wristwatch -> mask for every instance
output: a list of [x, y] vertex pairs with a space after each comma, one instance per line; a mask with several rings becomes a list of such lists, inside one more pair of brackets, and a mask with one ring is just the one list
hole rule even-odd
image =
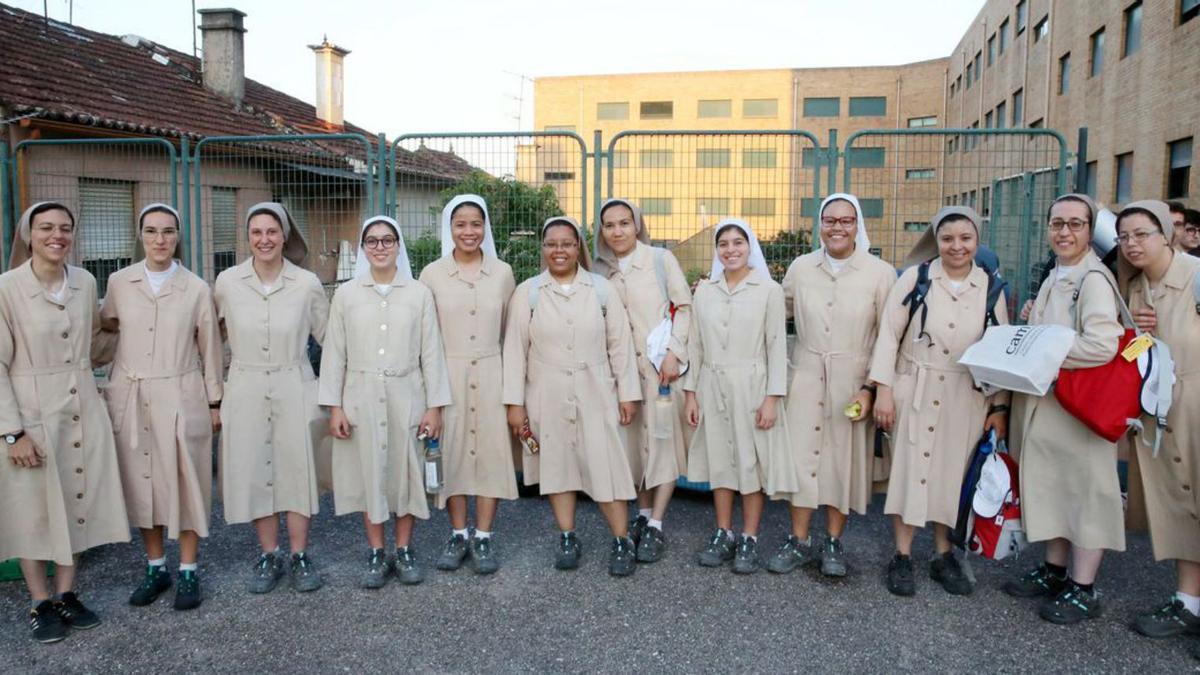
[[24, 430], [13, 433], [9, 433], [4, 435], [4, 440], [8, 446], [13, 445], [25, 435]]

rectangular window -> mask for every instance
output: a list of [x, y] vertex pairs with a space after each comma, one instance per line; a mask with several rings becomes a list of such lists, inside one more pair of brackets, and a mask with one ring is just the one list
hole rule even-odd
[[1019, 35], [1025, 30], [1027, 23], [1028, 9], [1027, 0], [1021, 0], [1017, 3], [1016, 10], [1016, 34]]
[[804, 117], [840, 117], [840, 98], [832, 97], [834, 98], [805, 98], [803, 104], [803, 111]]
[[816, 148], [810, 147], [802, 147], [802, 168], [812, 168], [825, 161], [825, 157], [820, 157]]
[[861, 198], [859, 199], [863, 212], [863, 218], [881, 218], [883, 215], [883, 200], [878, 198]]
[[644, 101], [640, 103], [640, 118], [645, 120], [664, 119], [673, 119], [673, 101]]
[[1102, 27], [1101, 29], [1092, 34], [1090, 40], [1090, 55], [1089, 76], [1094, 77], [1101, 74], [1103, 67], [1105, 36], [1105, 31]]
[[729, 202], [728, 198], [711, 198], [698, 198], [696, 201], [696, 209], [697, 215], [717, 216], [717, 217], [730, 215]]
[[955, 153], [956, 140], [955, 142], [956, 137], [950, 137], [946, 143], [946, 154], [949, 155]]
[[908, 118], [907, 123], [908, 128], [914, 128], [933, 127], [937, 126], [938, 121], [936, 116], [923, 116], [921, 117]]
[[877, 117], [886, 115], [886, 97], [851, 97], [849, 104], [849, 115], [852, 117], [863, 117], [868, 116]]
[[574, 133], [576, 129], [575, 125], [548, 125], [543, 129], [547, 132], [556, 132], [560, 133], [565, 132]]
[[814, 198], [805, 197], [801, 199], [801, 216], [806, 218], [813, 217], [816, 213], [819, 202]]
[[1098, 198], [1096, 192], [1098, 172], [1098, 161], [1091, 161], [1086, 164], [1085, 193], [1094, 199]]
[[994, 115], [993, 111], [987, 111], [985, 114], [985, 118], [984, 129], [993, 129], [993, 123]]
[[986, 218], [990, 215], [990, 188], [986, 187], [981, 189], [981, 196], [980, 215]]
[[1189, 137], [1168, 144], [1168, 156], [1167, 199], [1179, 199], [1189, 197], [1190, 170], [1192, 163], [1193, 139]]
[[82, 178], [78, 179], [80, 204], [77, 222], [83, 224], [77, 235], [79, 253], [83, 268], [90, 272], [96, 279], [98, 297], [105, 297], [109, 275], [131, 263], [134, 249], [134, 234], [131, 224], [134, 220], [134, 183], [130, 181]]
[[1035, 43], [1039, 42], [1047, 36], [1049, 31], [1049, 17], [1047, 16], [1040, 20], [1034, 27], [1034, 41]]
[[642, 150], [639, 152], [640, 158], [640, 166], [643, 168], [669, 168], [673, 167], [673, 150]]
[[615, 150], [612, 154], [612, 166], [614, 169], [621, 168], [629, 168], [629, 152], [626, 150]]
[[973, 62], [968, 62], [965, 70], [966, 84], [967, 89], [971, 89], [970, 88], [972, 82], [973, 66]]
[[846, 160], [855, 168], [881, 168], [885, 166], [885, 149], [881, 147], [851, 147]]
[[743, 102], [743, 117], [748, 118], [774, 118], [778, 116], [778, 99], [745, 99]]
[[998, 33], [998, 55], [1003, 55], [1007, 49], [1008, 43], [1009, 19], [1005, 18], [1001, 24]]
[[772, 198], [743, 198], [741, 202], [741, 215], [746, 216], [775, 216], [776, 199]]
[[952, 81], [949, 88], [949, 97], [952, 98], [955, 96], [956, 88], [956, 84]]
[[974, 58], [974, 62], [975, 78], [977, 82], [982, 79], [982, 51], [977, 52]]
[[994, 34], [988, 38], [987, 45], [987, 66], [990, 67], [994, 62], [996, 55], [996, 35]]
[[230, 267], [236, 265], [237, 232], [239, 228], [236, 200], [237, 189], [222, 187], [213, 187], [211, 194], [211, 224], [213, 256], [213, 273], [214, 277]]
[[[742, 153], [742, 168], [776, 168], [777, 164], [776, 150], [772, 149], [744, 149]], [[810, 150], [813, 148], [805, 148]]]
[[1070, 59], [1070, 52], [1062, 56], [1059, 60], [1057, 94], [1062, 95], [1069, 93]]
[[725, 118], [731, 118], [731, 99], [723, 99], [721, 100], [702, 100], [698, 101], [697, 117], [702, 119]]
[[629, 102], [602, 102], [597, 104], [597, 120], [629, 120]]
[[1012, 127], [1018, 127], [1022, 126], [1023, 120], [1023, 116], [1024, 98], [1023, 89], [1019, 89], [1014, 92], [1013, 97], [1012, 123], [1011, 124]]
[[962, 89], [962, 76], [961, 74], [956, 77], [956, 83], [958, 84], [958, 88], [961, 93]]
[[1115, 159], [1115, 201], [1119, 203], [1124, 203], [1130, 201], [1132, 193], [1133, 152], [1117, 155]]
[[1180, 0], [1180, 11], [1179, 24], [1185, 23], [1195, 18], [1200, 14], [1200, 0]]
[[[928, 227], [928, 223], [921, 221], [907, 221], [902, 225], [905, 232], [923, 232]], [[947, 198], [947, 205], [949, 205], [949, 198]]]
[[639, 202], [644, 215], [670, 215], [672, 212], [672, 198], [644, 198]]
[[731, 153], [729, 149], [698, 149], [696, 152], [696, 164], [697, 168], [729, 168], [731, 164]]
[[905, 173], [905, 177], [910, 180], [923, 179], [931, 179], [935, 177], [935, 169], [931, 168], [923, 168], [919, 169], [907, 169]]
[[565, 171], [546, 171], [544, 174], [544, 180], [548, 182], [555, 181], [565, 181], [574, 180], [575, 176], [575, 172]]
[[996, 129], [1001, 129], [1005, 128], [1007, 120], [1007, 103], [1003, 101], [998, 104], [996, 109], [995, 122]]
[[1140, 49], [1142, 38], [1142, 3], [1139, 1], [1129, 6], [1124, 13], [1124, 34], [1122, 54], [1122, 58], [1132, 55]]

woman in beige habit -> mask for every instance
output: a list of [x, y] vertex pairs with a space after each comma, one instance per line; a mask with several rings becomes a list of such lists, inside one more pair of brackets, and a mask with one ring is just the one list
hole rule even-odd
[[310, 516], [318, 511], [317, 471], [314, 451], [327, 425], [317, 402], [317, 381], [306, 353], [308, 336], [322, 341], [330, 306], [317, 275], [301, 267], [307, 255], [307, 244], [284, 205], [265, 201], [250, 208], [245, 223], [251, 258], [219, 274], [213, 287], [217, 313], [226, 334], [232, 358], [221, 404], [221, 442], [220, 461], [225, 519], [229, 523], [253, 522], [262, 549], [247, 589], [254, 594], [270, 592], [284, 574], [287, 557], [278, 548], [279, 513], [286, 512], [293, 588], [299, 591], [315, 591], [323, 583], [306, 551]]
[[[697, 558], [701, 566], [718, 567], [733, 559], [733, 572], [745, 575], [758, 571], [757, 534], [766, 494], [781, 499], [798, 489], [783, 402], [787, 387], [786, 314], [783, 289], [772, 280], [758, 241], [748, 223], [735, 219], [725, 219], [715, 229], [715, 253], [709, 278], [698, 285], [693, 301], [689, 346], [691, 365], [685, 381], [687, 422], [695, 428], [689, 451], [687, 475], [689, 480], [711, 484], [717, 530]], [[736, 543], [731, 523], [735, 495], [742, 495], [743, 531]]]
[[178, 213], [168, 205], [157, 203], [142, 209], [137, 224], [134, 264], [111, 274], [100, 316], [104, 332], [116, 334], [117, 346], [105, 397], [113, 424], [130, 524], [139, 529], [149, 562], [143, 580], [128, 601], [135, 606], [148, 606], [171, 585], [163, 544], [164, 535], [180, 541], [180, 564], [174, 606], [178, 611], [197, 607], [202, 602], [196, 564], [200, 537], [208, 537], [212, 478], [212, 434], [220, 426], [219, 413], [223, 359], [221, 339], [209, 286], [176, 259], [180, 233]]
[[[442, 453], [446, 484], [437, 497], [438, 506], [448, 509], [452, 528], [451, 536], [436, 564], [438, 570], [457, 570], [467, 557], [476, 574], [490, 574], [500, 569], [491, 534], [499, 500], [518, 498], [511, 444], [502, 397], [501, 343], [508, 303], [516, 284], [510, 265], [498, 260], [485, 201], [476, 194], [454, 196], [443, 209], [441, 233], [442, 256], [423, 269], [419, 280], [433, 291], [454, 401], [443, 409]], [[468, 497], [475, 496], [475, 532], [468, 531]]]
[[[871, 495], [874, 438], [871, 411], [874, 390], [865, 379], [888, 294], [897, 279], [894, 268], [869, 252], [870, 245], [858, 200], [854, 195], [838, 193], [825, 198], [819, 212], [821, 249], [796, 258], [782, 281], [788, 317], [794, 317], [797, 335], [792, 361], [795, 367], [787, 401], [788, 422], [800, 489], [790, 497], [792, 533], [768, 563], [767, 570], [783, 574], [820, 559], [821, 572], [828, 576], [845, 576], [846, 566], [841, 539], [850, 510], [865, 514]], [[813, 511], [824, 504], [829, 537], [819, 549], [813, 546], [808, 530]], [[848, 407], [855, 408], [853, 417], [846, 414]]]
[[[7, 461], [0, 463], [0, 559], [17, 557], [33, 602], [30, 619], [34, 640], [52, 643], [64, 639], [68, 627], [88, 629], [101, 622], [73, 593], [75, 573], [74, 554], [103, 544], [130, 541], [111, 424], [93, 378], [90, 357], [99, 327], [95, 278], [85, 270], [68, 264], [76, 232], [74, 216], [63, 204], [43, 201], [28, 208], [21, 217], [12, 246], [9, 271], [0, 276], [0, 430], [7, 449]], [[56, 562], [55, 595], [50, 595], [46, 561]]]
[[[968, 595], [974, 590], [954, 555], [948, 535], [956, 523], [961, 486], [971, 454], [983, 434], [994, 429], [999, 439], [1006, 437], [1008, 395], [1005, 391], [988, 398], [974, 388], [973, 376], [958, 361], [966, 349], [982, 337], [988, 317], [988, 274], [973, 261], [982, 235], [979, 216], [969, 207], [950, 206], [940, 209], [906, 261], [910, 266], [891, 289], [881, 321], [868, 376], [878, 389], [873, 413], [877, 425], [892, 434], [892, 465], [884, 512], [893, 516], [895, 554], [887, 569], [887, 589], [895, 595], [910, 596], [915, 593], [914, 565], [910, 554], [915, 531], [933, 521], [936, 556], [930, 563], [930, 574], [949, 594]], [[932, 260], [928, 265], [929, 289], [922, 308], [911, 318], [906, 299], [917, 284], [920, 264]], [[1002, 293], [992, 309], [998, 322], [1007, 324], [1007, 305]]]
[[507, 419], [514, 436], [535, 438], [540, 449], [536, 454], [527, 449], [523, 457], [525, 484], [540, 484], [540, 493], [548, 496], [560, 533], [555, 568], [572, 570], [578, 566], [582, 547], [574, 530], [577, 492], [582, 491], [597, 503], [613, 534], [608, 573], [623, 577], [635, 572], [635, 548], [627, 530], [627, 501], [637, 496], [618, 425], [628, 426], [637, 414], [641, 394], [627, 313], [620, 297], [603, 277], [590, 272], [586, 240], [575, 220], [560, 215], [547, 220], [541, 231], [544, 272], [518, 285], [510, 301], [504, 346], [503, 402], [508, 406]]
[[[424, 471], [424, 449], [417, 436], [439, 439], [442, 425], [441, 408], [452, 401], [433, 296], [425, 285], [413, 279], [407, 251], [397, 222], [383, 215], [363, 221], [354, 278], [341, 285], [334, 296], [321, 362], [320, 403], [331, 408], [329, 427], [334, 438], [333, 465], [335, 508], [338, 515], [362, 511], [370, 551], [360, 585], [365, 588], [381, 588], [394, 568], [403, 584], [419, 584], [424, 576], [410, 543], [415, 518], [428, 519]], [[393, 516], [396, 551], [394, 562], [385, 555], [385, 525]]]
[[[1155, 560], [1174, 560], [1178, 591], [1156, 610], [1136, 617], [1135, 628], [1148, 637], [1164, 637], [1200, 631], [1200, 501], [1195, 494], [1200, 488], [1200, 463], [1196, 450], [1200, 448], [1200, 422], [1195, 415], [1200, 409], [1200, 310], [1193, 290], [1200, 281], [1200, 260], [1172, 248], [1170, 242], [1175, 230], [1167, 205], [1156, 200], [1131, 202], [1118, 214], [1117, 229], [1120, 249], [1119, 274], [1122, 288], [1126, 289], [1133, 318], [1139, 327], [1166, 343], [1174, 362], [1175, 382], [1165, 428], [1158, 428], [1156, 419], [1143, 415], [1144, 432], [1136, 434], [1134, 442], [1143, 486]], [[1154, 450], [1155, 436], [1160, 434], [1158, 450]]]
[[609, 199], [600, 208], [601, 227], [596, 232], [593, 271], [607, 278], [625, 305], [630, 319], [644, 403], [637, 420], [625, 429], [623, 439], [638, 492], [638, 516], [630, 523], [630, 536], [637, 547], [637, 561], [654, 562], [660, 559], [666, 547], [662, 523], [676, 483], [686, 467], [686, 433], [691, 431], [683, 422], [683, 397], [680, 386], [673, 386], [686, 369], [691, 296], [687, 281], [673, 253], [653, 246], [640, 209], [625, 199]]
[[[1101, 607], [1093, 586], [1104, 549], [1125, 550], [1123, 509], [1117, 471], [1117, 446], [1096, 434], [1062, 408], [1052, 391], [1041, 397], [1018, 395], [1016, 414], [1021, 421], [1021, 437], [1013, 440], [1020, 453], [1020, 489], [1023, 522], [1029, 541], [1046, 541], [1044, 564], [1004, 585], [1005, 592], [1018, 597], [1045, 597], [1038, 611], [1044, 619], [1057, 623], [1073, 623], [1099, 615]], [[1114, 359], [1124, 329], [1120, 322], [1115, 279], [1092, 250], [1091, 241], [1097, 210], [1093, 201], [1085, 195], [1069, 194], [1058, 198], [1049, 209], [1047, 236], [1057, 261], [1039, 291], [1027, 323], [1069, 326], [1078, 333], [1062, 367], [1085, 368], [1103, 365]]]

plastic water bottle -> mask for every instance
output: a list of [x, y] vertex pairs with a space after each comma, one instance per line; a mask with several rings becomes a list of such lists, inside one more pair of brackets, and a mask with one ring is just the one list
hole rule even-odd
[[675, 407], [670, 387], [669, 385], [660, 384], [658, 388], [658, 394], [654, 402], [654, 413], [653, 436], [657, 439], [669, 439], [673, 436], [674, 426], [673, 422], [675, 413]]
[[531, 430], [526, 425], [520, 435], [520, 439], [527, 451], [531, 454], [538, 454], [540, 450], [540, 445], [536, 438], [533, 435]]
[[425, 466], [425, 483], [426, 491], [431, 494], [440, 493], [444, 485], [443, 474], [442, 454], [440, 450], [440, 444], [438, 438], [426, 438], [424, 458]]

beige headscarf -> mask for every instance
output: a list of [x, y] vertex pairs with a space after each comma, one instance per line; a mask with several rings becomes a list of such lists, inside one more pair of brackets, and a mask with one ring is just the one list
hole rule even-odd
[[939, 228], [945, 220], [964, 218], [970, 221], [975, 228], [978, 240], [982, 243], [983, 229], [981, 218], [975, 210], [966, 206], [946, 206], [939, 210], [930, 222], [929, 226], [914, 246], [903, 262], [902, 268], [906, 268], [920, 264], [938, 257], [939, 253], [936, 236]]
[[[564, 224], [572, 226], [575, 230], [579, 241], [580, 249], [578, 257], [578, 265], [585, 270], [591, 271], [590, 260], [590, 255], [585, 234], [578, 222], [574, 219], [568, 216], [555, 216], [548, 218], [542, 226], [540, 240], [544, 240], [546, 232], [551, 226], [556, 225]], [[545, 260], [544, 252], [541, 257], [541, 269], [545, 270], [547, 266]]]
[[270, 213], [281, 224], [285, 241], [283, 249], [283, 256], [293, 264], [304, 267], [308, 252], [308, 247], [301, 231], [297, 228], [291, 215], [282, 204], [275, 202], [261, 202], [249, 208], [245, 220], [245, 227], [248, 231], [251, 218], [260, 213]]
[[[1117, 228], [1119, 233], [1119, 225], [1121, 218], [1130, 215], [1132, 211], [1142, 211], [1150, 213], [1154, 220], [1158, 221], [1159, 228], [1166, 238], [1168, 248], [1172, 248], [1171, 244], [1176, 229], [1167, 203], [1157, 200], [1141, 200], [1129, 203], [1117, 214]], [[1120, 249], [1117, 260], [1117, 276], [1124, 296], [1128, 281], [1141, 271], [1133, 265], [1125, 258], [1124, 250]], [[1179, 255], [1180, 251], [1174, 251], [1174, 255]]]
[[619, 269], [618, 257], [604, 239], [602, 233], [602, 221], [604, 212], [613, 205], [625, 205], [632, 212], [636, 230], [636, 237], [638, 241], [646, 245], [651, 245], [651, 239], [640, 208], [628, 200], [619, 198], [611, 198], [602, 203], [600, 210], [601, 222], [595, 229], [593, 246], [594, 250], [594, 256], [592, 260], [593, 271], [606, 277], [614, 270]]
[[8, 269], [14, 269], [27, 261], [31, 258], [31, 225], [32, 219], [35, 214], [50, 210], [64, 210], [70, 217], [73, 226], [77, 224], [74, 215], [62, 202], [52, 201], [41, 201], [33, 204], [24, 211], [15, 230], [10, 250], [9, 264]]
[[[170, 214], [174, 217], [177, 229], [181, 228], [181, 218], [177, 210], [169, 205], [155, 202], [145, 206], [139, 214], [136, 224], [133, 262], [139, 262], [145, 258], [145, 251], [141, 235], [145, 217], [149, 214], [155, 212], [162, 212]], [[182, 241], [181, 237], [177, 242], [176, 247], [172, 254], [172, 258], [180, 258], [179, 251]], [[179, 236], [182, 237], [182, 231]]]

